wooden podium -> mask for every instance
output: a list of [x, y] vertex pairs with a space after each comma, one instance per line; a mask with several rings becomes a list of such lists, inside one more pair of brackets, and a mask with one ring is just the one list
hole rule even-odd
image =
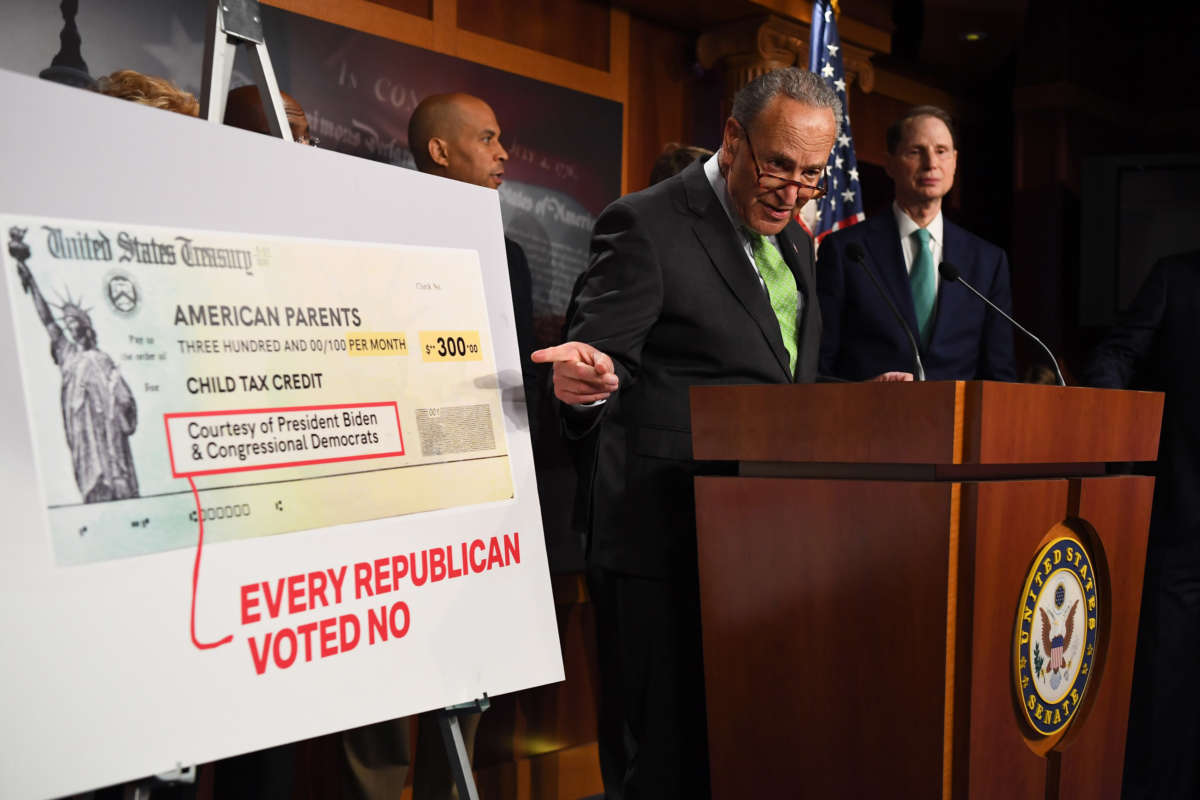
[[[1105, 475], [1105, 463], [1155, 459], [1163, 398], [1162, 394], [980, 382], [694, 387], [691, 400], [695, 459], [739, 461], [738, 476], [696, 478], [699, 566], [713, 798], [1119, 798], [1153, 478]], [[1019, 609], [1027, 601], [1032, 619], [1035, 557], [1065, 529], [1086, 545], [1096, 575], [1095, 653], [1073, 659], [1088, 680], [1066, 729], [1044, 737], [1032, 729], [1013, 667], [1020, 652]], [[1048, 643], [1034, 651], [1050, 659], [1049, 632], [1032, 629]], [[1038, 659], [1040, 681], [1050, 680], [1050, 662]]]

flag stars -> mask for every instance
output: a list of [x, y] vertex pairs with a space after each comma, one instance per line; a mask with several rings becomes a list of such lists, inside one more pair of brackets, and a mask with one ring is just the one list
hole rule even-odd
[[[839, 227], [853, 224], [863, 220], [860, 177], [855, 157], [849, 114], [843, 116], [841, 128], [828, 156], [822, 175], [822, 183], [826, 190], [820, 199], [806, 207], [805, 214], [812, 226], [812, 232], [818, 239]], [[819, 3], [814, 0], [813, 29], [821, 34], [813, 39], [812, 51], [816, 66], [814, 70], [840, 98], [844, 109], [848, 99], [848, 88], [853, 76], [846, 74], [842, 61], [843, 57], [841, 44], [838, 38], [833, 7], [827, 0]], [[826, 27], [820, 31], [822, 18]]]

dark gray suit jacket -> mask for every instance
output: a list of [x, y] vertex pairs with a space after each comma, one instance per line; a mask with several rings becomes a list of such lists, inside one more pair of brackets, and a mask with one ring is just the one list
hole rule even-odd
[[816, 378], [821, 322], [816, 293], [811, 239], [793, 222], [777, 239], [803, 298], [797, 365], [794, 376], [769, 299], [704, 171], [698, 161], [676, 177], [616, 201], [603, 212], [594, 228], [589, 269], [580, 285], [567, 324], [567, 339], [587, 342], [613, 358], [621, 387], [604, 405], [580, 412], [565, 408], [569, 435], [586, 440], [581, 478], [581, 502], [589, 539], [589, 563], [633, 575], [668, 578], [681, 569], [695, 569], [695, 530], [693, 476], [705, 468], [692, 460], [689, 389], [693, 385], [785, 383]]

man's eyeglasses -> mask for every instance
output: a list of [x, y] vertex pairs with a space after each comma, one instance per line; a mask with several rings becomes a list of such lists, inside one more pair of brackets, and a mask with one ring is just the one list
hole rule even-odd
[[750, 140], [749, 131], [745, 126], [741, 125], [756, 173], [759, 187], [768, 191], [777, 191], [789, 186], [794, 186], [804, 196], [808, 199], [816, 199], [824, 196], [828, 192], [825, 184], [826, 176], [823, 170], [820, 180], [815, 185], [782, 177], [774, 174], [764, 172], [761, 168]]

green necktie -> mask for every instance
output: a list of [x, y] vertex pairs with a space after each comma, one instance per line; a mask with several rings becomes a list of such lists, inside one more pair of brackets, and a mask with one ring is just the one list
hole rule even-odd
[[923, 344], [928, 344], [931, 330], [937, 290], [935, 272], [932, 253], [929, 246], [931, 235], [926, 228], [918, 228], [912, 235], [917, 242], [910, 277], [910, 281], [915, 313], [921, 339]]
[[747, 234], [751, 243], [756, 267], [767, 289], [771, 305], [779, 324], [784, 344], [789, 356], [789, 370], [794, 376], [797, 358], [797, 331], [798, 293], [795, 277], [774, 245], [763, 235], [747, 230]]

